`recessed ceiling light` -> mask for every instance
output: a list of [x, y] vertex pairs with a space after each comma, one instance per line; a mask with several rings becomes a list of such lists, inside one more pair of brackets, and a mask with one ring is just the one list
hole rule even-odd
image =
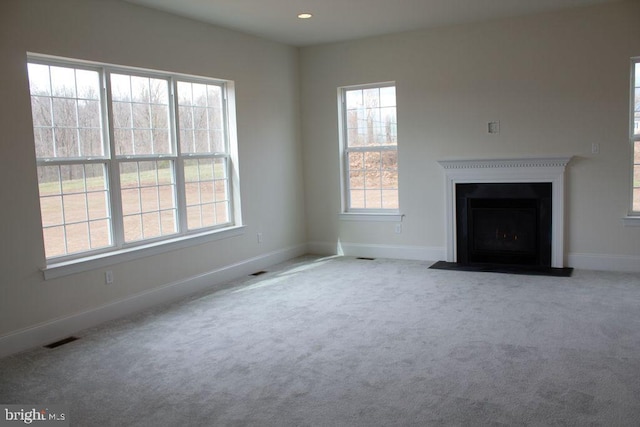
[[313, 15], [310, 13], [301, 13], [296, 16], [300, 19], [308, 19], [312, 17]]

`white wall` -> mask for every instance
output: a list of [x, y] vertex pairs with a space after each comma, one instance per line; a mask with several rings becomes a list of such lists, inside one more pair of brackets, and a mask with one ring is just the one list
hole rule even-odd
[[[567, 10], [563, 12], [399, 34], [301, 49], [301, 92], [302, 96], [307, 227], [311, 247], [320, 250], [334, 249], [338, 240], [353, 253], [373, 253], [412, 257], [444, 256], [445, 237], [444, 208], [444, 172], [435, 161], [443, 159], [554, 156], [575, 156], [568, 168], [566, 250], [570, 266], [635, 269], [640, 265], [640, 227], [623, 227], [621, 219], [628, 213], [631, 165], [629, 139], [629, 58], [640, 55], [640, 2], [634, 1]], [[400, 185], [400, 207], [405, 216], [402, 234], [394, 234], [394, 223], [339, 221], [340, 206], [336, 88], [340, 86], [394, 80], [397, 85]], [[487, 135], [487, 122], [500, 120], [501, 134]], [[592, 143], [600, 144], [601, 154], [591, 154]]]
[[[67, 318], [65, 332], [74, 327], [74, 319], [88, 319], [79, 315], [142, 293], [156, 290], [219, 269], [258, 259], [277, 259], [270, 255], [304, 252], [306, 243], [302, 178], [302, 158], [299, 126], [298, 49], [113, 0], [3, 0], [0, 4], [0, 130], [0, 201], [0, 347], [16, 344], [4, 338]], [[115, 279], [114, 285], [104, 285], [104, 269], [44, 281], [40, 270], [45, 264], [41, 231], [26, 63], [26, 51], [97, 61], [235, 80], [243, 219], [247, 226], [245, 235], [111, 266]], [[264, 232], [264, 242], [258, 245], [255, 234]], [[41, 337], [52, 335], [45, 330]], [[78, 330], [88, 325], [77, 324]]]

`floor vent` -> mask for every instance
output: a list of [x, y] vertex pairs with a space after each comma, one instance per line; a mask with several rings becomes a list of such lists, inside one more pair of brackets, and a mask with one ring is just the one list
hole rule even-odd
[[44, 346], [44, 347], [49, 349], [53, 349], [71, 342], [78, 340], [79, 338], [71, 336], [55, 342]]
[[362, 260], [366, 260], [371, 261], [375, 260], [375, 258], [365, 257], [358, 257], [355, 259]]
[[267, 273], [267, 271], [262, 270], [251, 274], [251, 276], [259, 276]]

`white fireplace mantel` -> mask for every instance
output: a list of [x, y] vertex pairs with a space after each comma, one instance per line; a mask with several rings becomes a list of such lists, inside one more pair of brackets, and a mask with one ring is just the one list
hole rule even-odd
[[552, 183], [552, 267], [564, 268], [564, 178], [565, 168], [572, 157], [546, 157], [544, 158], [487, 159], [442, 160], [437, 162], [445, 169], [446, 208], [445, 212], [447, 261], [456, 263], [456, 222], [455, 218], [456, 184], [473, 183], [498, 183], [547, 182]]

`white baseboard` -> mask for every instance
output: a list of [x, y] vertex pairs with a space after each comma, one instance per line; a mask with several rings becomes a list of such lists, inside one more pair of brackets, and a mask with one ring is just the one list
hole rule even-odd
[[636, 256], [598, 254], [568, 253], [568, 266], [578, 269], [624, 272], [640, 272], [640, 257]]
[[0, 337], [0, 358], [25, 350], [50, 343], [91, 327], [135, 313], [165, 303], [175, 301], [201, 291], [214, 288], [242, 276], [264, 269], [269, 266], [303, 255], [307, 254], [307, 244], [302, 244], [255, 257], [202, 274], [140, 293], [127, 298], [76, 314], [37, 325]]
[[[336, 243], [315, 241], [308, 244], [309, 253], [321, 255], [341, 255], [380, 258], [387, 258], [436, 261], [446, 259], [446, 249], [442, 247], [375, 245], [340, 242]], [[640, 272], [640, 257], [634, 256], [599, 254], [569, 253], [567, 257], [567, 265], [576, 269], [610, 271], [625, 272]]]
[[323, 255], [341, 255], [362, 257], [399, 259], [436, 261], [445, 259], [446, 252], [444, 247], [403, 246], [396, 245], [363, 244], [343, 242], [334, 243], [326, 242], [309, 242], [308, 247], [309, 253]]

